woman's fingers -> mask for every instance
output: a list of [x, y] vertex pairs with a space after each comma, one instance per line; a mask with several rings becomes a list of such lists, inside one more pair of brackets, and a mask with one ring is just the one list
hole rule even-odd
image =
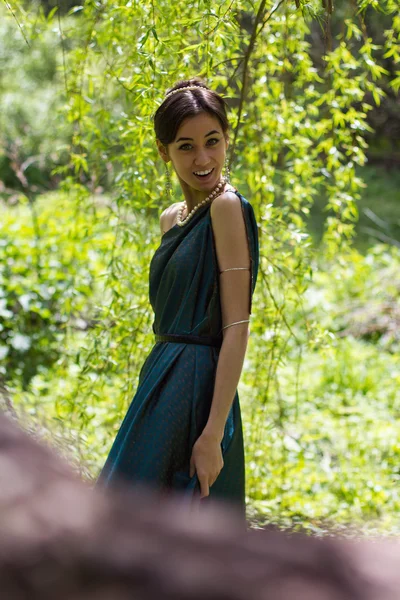
[[198, 439], [194, 445], [192, 450], [192, 454], [190, 460], [190, 477], [197, 473], [198, 482], [199, 480], [201, 497], [209, 496], [210, 492], [210, 487], [215, 483], [224, 465], [222, 444], [219, 449], [215, 444], [214, 440], [202, 435]]
[[208, 496], [209, 494], [209, 488], [214, 484], [218, 477], [218, 475], [211, 478], [206, 475], [202, 475], [204, 476], [198, 476], [201, 488], [201, 492], [202, 496]]
[[198, 475], [199, 483], [200, 481], [201, 493], [201, 497], [204, 497], [209, 495], [209, 485], [208, 476], [206, 475], [201, 475], [203, 476]]

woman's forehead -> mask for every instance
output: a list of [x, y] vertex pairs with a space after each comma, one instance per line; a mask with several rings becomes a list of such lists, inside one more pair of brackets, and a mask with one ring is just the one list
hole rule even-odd
[[177, 132], [177, 138], [181, 136], [188, 136], [193, 137], [194, 135], [205, 134], [212, 130], [222, 131], [218, 119], [206, 113], [202, 113], [192, 117], [189, 117], [183, 121]]

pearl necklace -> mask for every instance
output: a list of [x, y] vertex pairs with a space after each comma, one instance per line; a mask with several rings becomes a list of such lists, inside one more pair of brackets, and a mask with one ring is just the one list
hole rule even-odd
[[221, 190], [227, 182], [226, 178], [222, 178], [221, 182], [217, 186], [210, 194], [206, 199], [196, 205], [188, 215], [182, 221], [183, 210], [188, 207], [185, 200], [183, 206], [179, 209], [177, 217], [177, 224], [181, 227], [185, 225], [191, 218], [196, 211], [203, 205], [213, 200], [214, 198], [222, 193]]

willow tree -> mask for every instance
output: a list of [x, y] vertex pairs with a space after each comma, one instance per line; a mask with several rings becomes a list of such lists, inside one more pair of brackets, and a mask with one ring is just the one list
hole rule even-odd
[[[75, 8], [76, 24], [55, 21], [64, 55], [62, 66], [66, 96], [65, 115], [73, 129], [69, 166], [57, 170], [64, 176], [63, 189], [74, 193], [83, 214], [89, 219], [99, 218], [93, 208], [93, 191], [101, 185], [109, 190], [110, 200], [107, 205], [113, 245], [103, 284], [105, 291], [78, 362], [80, 371], [75, 392], [81, 398], [72, 411], [70, 400], [67, 414], [78, 414], [82, 429], [101, 435], [103, 457], [136, 386], [138, 370], [153, 343], [148, 297], [148, 263], [159, 241], [158, 216], [167, 205], [163, 164], [157, 153], [151, 119], [167, 88], [178, 79], [200, 75], [227, 100], [230, 107], [231, 139], [228, 156], [232, 182], [254, 206], [260, 234], [260, 272], [253, 305], [251, 335], [243, 378], [246, 389], [243, 399], [253, 424], [247, 428], [248, 491], [251, 498], [258, 494], [254, 477], [263, 478], [274, 460], [284, 461], [282, 441], [289, 421], [298, 415], [298, 379], [305, 350], [326, 348], [331, 342], [330, 332], [303, 313], [303, 299], [322, 254], [328, 265], [345, 256], [351, 246], [362, 180], [356, 176], [356, 165], [365, 165], [367, 145], [365, 134], [371, 130], [367, 122], [368, 112], [384, 97], [382, 83], [389, 73], [376, 59], [377, 50], [397, 65], [400, 53], [400, 13], [396, 0], [360, 0], [334, 5], [331, 0], [302, 0], [198, 2], [86, 0], [83, 6]], [[322, 247], [316, 252], [306, 228], [311, 206], [320, 196], [325, 199], [326, 220]], [[369, 36], [364, 20], [365, 11], [383, 11], [391, 21], [383, 48]], [[256, 449], [266, 430], [277, 440], [275, 456], [258, 455]], [[285, 392], [291, 391], [293, 410], [287, 411], [282, 396], [281, 368], [292, 363], [293, 379], [284, 381]], [[313, 57], [311, 32], [321, 33], [325, 50], [316, 63]], [[118, 397], [106, 398], [115, 375], [124, 382]], [[70, 49], [67, 42], [77, 27], [80, 42]], [[400, 86], [399, 70], [390, 83], [396, 94]], [[331, 30], [336, 10], [340, 28]], [[175, 180], [175, 200], [179, 200], [179, 186]]]

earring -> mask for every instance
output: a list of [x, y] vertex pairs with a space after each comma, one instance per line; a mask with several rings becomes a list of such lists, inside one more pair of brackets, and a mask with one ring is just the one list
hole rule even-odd
[[166, 184], [165, 188], [167, 199], [169, 203], [171, 202], [172, 194], [172, 186], [170, 174], [167, 163], [165, 161], [166, 179]]
[[228, 184], [230, 184], [230, 171], [228, 161], [227, 155], [225, 161], [224, 167], [225, 165], [225, 172], [224, 177], [225, 177]]

